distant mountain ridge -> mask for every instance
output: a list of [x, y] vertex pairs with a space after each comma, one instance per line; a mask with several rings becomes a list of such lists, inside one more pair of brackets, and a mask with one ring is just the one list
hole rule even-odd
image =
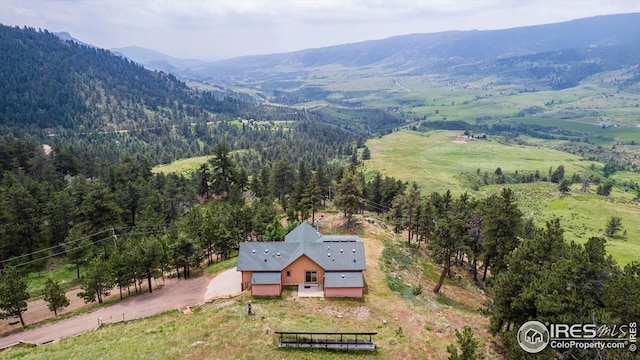
[[296, 73], [314, 68], [333, 66], [348, 68], [359, 68], [375, 66], [390, 73], [401, 73], [410, 69], [415, 73], [415, 69], [428, 73], [474, 62], [572, 49], [627, 44], [640, 40], [640, 13], [599, 16], [553, 24], [522, 27], [500, 30], [451, 31], [435, 33], [402, 35], [383, 39], [275, 54], [247, 56], [207, 63], [179, 70], [178, 74], [210, 81], [231, 81], [261, 76], [266, 76], [272, 80], [280, 78], [287, 73]]
[[178, 72], [182, 69], [184, 69], [200, 65], [206, 63], [205, 61], [193, 59], [179, 59], [154, 50], [138, 46], [127, 46], [129, 47], [113, 48], [110, 50], [115, 54], [123, 56], [135, 62], [139, 63], [152, 70], [160, 70], [173, 73]]
[[[161, 70], [185, 78], [212, 83], [239, 84], [274, 83], [312, 75], [316, 69], [329, 67], [346, 71], [342, 75], [349, 76], [349, 69], [366, 69], [394, 76], [424, 74], [447, 71], [460, 66], [469, 67], [478, 62], [491, 61], [513, 57], [532, 56], [536, 54], [550, 54], [557, 51], [608, 46], [620, 46], [640, 42], [640, 13], [629, 13], [591, 17], [559, 23], [493, 30], [452, 31], [403, 35], [376, 40], [308, 49], [293, 52], [262, 55], [252, 55], [210, 62], [199, 60], [180, 59], [152, 50], [136, 46], [110, 49], [111, 51], [153, 70]], [[61, 33], [74, 41], [85, 44], [65, 33]]]

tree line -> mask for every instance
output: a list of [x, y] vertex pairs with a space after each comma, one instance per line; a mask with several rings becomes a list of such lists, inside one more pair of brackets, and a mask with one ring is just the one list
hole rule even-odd
[[[423, 196], [415, 182], [402, 194], [396, 198], [392, 212], [396, 231], [406, 231], [408, 245], [414, 256], [427, 255], [443, 269], [433, 291], [437, 293], [454, 266], [466, 265], [478, 285], [485, 287], [488, 298], [483, 310], [489, 317], [491, 334], [500, 336], [507, 350], [507, 359], [519, 359], [527, 356], [515, 340], [518, 327], [531, 319], [546, 323], [613, 325], [626, 326], [640, 318], [640, 307], [634, 299], [640, 298], [640, 262], [635, 261], [621, 268], [606, 252], [606, 239], [592, 236], [584, 245], [565, 241], [559, 218], [548, 221], [544, 227], [537, 227], [531, 219], [525, 219], [511, 190], [505, 187], [501, 192], [482, 199], [474, 199], [465, 193], [455, 198], [448, 192]], [[546, 350], [537, 356], [543, 358], [606, 358], [607, 350], [592, 350], [560, 348]]]

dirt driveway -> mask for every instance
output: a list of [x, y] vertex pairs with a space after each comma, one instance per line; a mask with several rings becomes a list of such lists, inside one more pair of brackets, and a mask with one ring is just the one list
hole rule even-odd
[[[156, 288], [153, 292], [127, 298], [108, 306], [100, 308], [90, 313], [78, 315], [58, 322], [19, 332], [0, 338], [0, 349], [20, 341], [41, 344], [69, 337], [96, 328], [100, 320], [104, 323], [110, 323], [141, 318], [166, 311], [195, 305], [216, 297], [226, 297], [240, 294], [240, 286], [239, 273], [233, 268], [219, 274], [212, 279], [205, 276], [196, 277], [188, 280], [168, 279], [163, 284], [157, 282]], [[72, 294], [68, 292], [67, 296], [73, 301]], [[45, 302], [40, 300], [44, 305], [45, 310], [47, 311]], [[28, 311], [32, 309], [32, 303], [30, 303]], [[32, 312], [41, 312], [41, 309], [37, 309]]]

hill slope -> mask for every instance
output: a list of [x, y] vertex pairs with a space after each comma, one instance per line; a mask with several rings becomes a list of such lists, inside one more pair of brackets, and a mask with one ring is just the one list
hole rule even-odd
[[238, 77], [244, 79], [250, 76], [273, 76], [276, 72], [281, 78], [286, 74], [293, 75], [300, 71], [329, 67], [362, 68], [366, 67], [388, 73], [400, 73], [409, 69], [417, 69], [422, 73], [429, 73], [464, 64], [487, 60], [580, 48], [628, 44], [640, 39], [640, 14], [623, 14], [588, 18], [555, 24], [486, 31], [454, 31], [437, 33], [404, 35], [383, 39], [280, 54], [250, 56], [214, 62], [190, 68], [188, 74], [197, 75], [204, 79], [229, 81]]
[[181, 69], [196, 66], [205, 63], [205, 61], [190, 59], [180, 59], [149, 49], [137, 46], [127, 46], [129, 47], [115, 48], [111, 49], [112, 53], [124, 55], [123, 56], [143, 65], [149, 69], [163, 71], [171, 73], [176, 73]]
[[[228, 143], [232, 149], [257, 149], [258, 153], [246, 158], [242, 164], [254, 170], [265, 160], [286, 159], [293, 162], [304, 159], [315, 164], [336, 156], [353, 137], [353, 131], [346, 128], [348, 124], [327, 124], [323, 114], [281, 106], [259, 105], [248, 96], [222, 89], [200, 90], [189, 87], [174, 76], [160, 71], [150, 71], [130, 60], [106, 50], [79, 44], [73, 39], [65, 41], [51, 32], [25, 28], [0, 26], [0, 134], [11, 134], [16, 137], [35, 137], [38, 142], [51, 145], [55, 155], [62, 150], [81, 158], [81, 163], [95, 163], [95, 159], [114, 162], [126, 155], [146, 159], [153, 165], [187, 157], [209, 155], [211, 147], [220, 142]], [[287, 132], [262, 124], [269, 120], [283, 120], [289, 123]], [[245, 124], [230, 121], [238, 118], [245, 119]]]

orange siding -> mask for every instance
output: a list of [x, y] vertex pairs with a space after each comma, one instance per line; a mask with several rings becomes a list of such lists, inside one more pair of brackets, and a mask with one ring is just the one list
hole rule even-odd
[[359, 287], [354, 288], [325, 288], [325, 297], [342, 297], [359, 298], [363, 298], [363, 288]]
[[249, 288], [251, 283], [252, 276], [252, 272], [250, 271], [242, 271], [242, 279], [241, 290], [243, 291]]
[[281, 293], [281, 289], [280, 285], [276, 284], [253, 284], [251, 290], [252, 296], [279, 296]]
[[[318, 279], [318, 284], [322, 285], [324, 282], [324, 269], [308, 257], [306, 255], [302, 255], [283, 270], [281, 274], [282, 280], [283, 285], [305, 284], [305, 271], [317, 271]], [[289, 277], [286, 276], [287, 271], [291, 271], [291, 276]]]

